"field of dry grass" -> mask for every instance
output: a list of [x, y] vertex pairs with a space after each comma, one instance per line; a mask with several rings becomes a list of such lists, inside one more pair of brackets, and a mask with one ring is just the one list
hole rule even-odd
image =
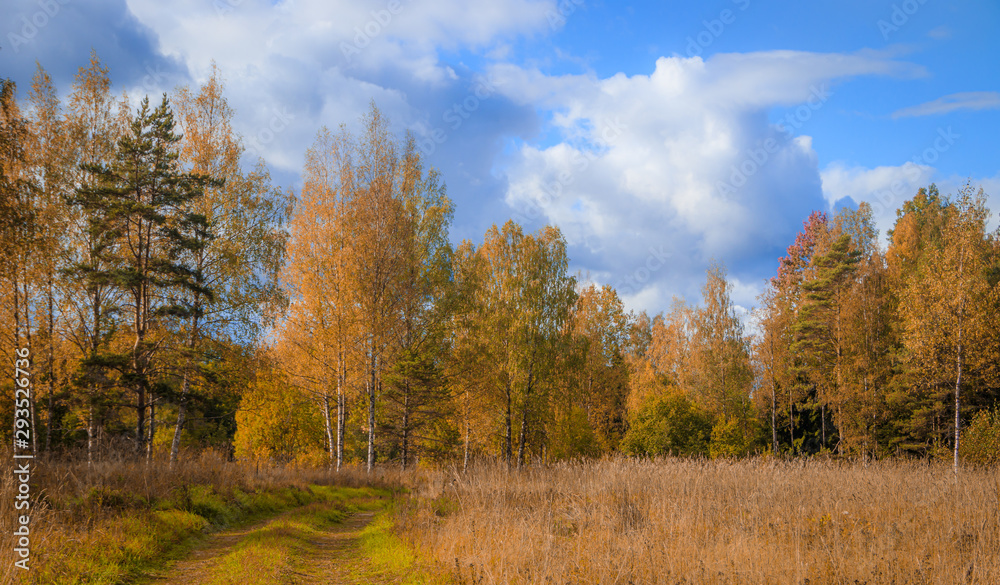
[[444, 474], [426, 497], [410, 499], [409, 508], [400, 508], [397, 523], [422, 552], [449, 568], [458, 583], [486, 584], [525, 583], [672, 583], [917, 584], [1000, 583], [1000, 470], [964, 470], [956, 480], [948, 466], [927, 463], [885, 462], [865, 466], [841, 462], [753, 460], [736, 462], [685, 460], [648, 461], [610, 460], [507, 471], [505, 467], [485, 466], [465, 474]]
[[[109, 461], [89, 468], [83, 463], [39, 463], [31, 484], [41, 500], [32, 512], [32, 564], [37, 567], [67, 567], [89, 576], [83, 582], [118, 582], [119, 577], [92, 574], [94, 567], [114, 567], [133, 554], [155, 559], [170, 545], [171, 535], [191, 534], [178, 495], [193, 498], [195, 507], [230, 506], [244, 494], [262, 494], [253, 501], [267, 513], [267, 494], [303, 490], [309, 484], [409, 486], [413, 494], [395, 505], [395, 527], [441, 575], [461, 584], [550, 583], [762, 583], [827, 584], [1000, 583], [1000, 469], [964, 469], [957, 480], [947, 465], [922, 462], [881, 462], [869, 465], [819, 460], [802, 461], [608, 460], [533, 467], [509, 471], [501, 465], [482, 465], [463, 473], [423, 470], [402, 473], [385, 467], [373, 479], [352, 466], [333, 479], [327, 470], [260, 468], [229, 462], [208, 453], [190, 459], [173, 472], [162, 466]], [[0, 582], [13, 582], [22, 576], [12, 569], [14, 515], [0, 513]], [[14, 484], [10, 475], [0, 479], [0, 498], [12, 503]], [[160, 526], [155, 538], [144, 540], [146, 526]]]

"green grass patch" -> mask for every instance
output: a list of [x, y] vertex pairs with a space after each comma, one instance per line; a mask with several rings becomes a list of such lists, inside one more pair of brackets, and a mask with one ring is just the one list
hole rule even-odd
[[[230, 493], [220, 493], [211, 486], [186, 486], [177, 490], [173, 497], [144, 506], [119, 494], [95, 493], [76, 505], [89, 507], [98, 499], [102, 504], [110, 500], [117, 515], [94, 521], [89, 526], [46, 546], [35, 565], [38, 582], [55, 585], [116, 585], [140, 581], [143, 574], [163, 566], [170, 560], [182, 557], [208, 533], [227, 527], [243, 525], [280, 512], [318, 502], [328, 503], [320, 507], [305, 506], [302, 518], [312, 518], [303, 527], [316, 527], [341, 520], [353, 509], [370, 509], [391, 493], [384, 490], [314, 486], [304, 489], [289, 487], [267, 492], [246, 493], [235, 490]], [[288, 544], [287, 540], [296, 538], [303, 526], [287, 526], [274, 534], [277, 542]], [[282, 560], [260, 556], [254, 559], [247, 557], [232, 562], [242, 562], [244, 567], [260, 567], [273, 560], [280, 567]], [[273, 550], [263, 547], [252, 554], [279, 554], [283, 549], [279, 546]], [[281, 580], [250, 581], [243, 579], [240, 583], [281, 583]]]
[[301, 556], [313, 548], [310, 543], [322, 536], [322, 531], [341, 522], [350, 514], [360, 510], [370, 510], [384, 507], [385, 501], [391, 494], [383, 490], [360, 488], [340, 488], [316, 485], [313, 489], [324, 501], [309, 504], [250, 533], [237, 544], [232, 551], [219, 559], [212, 568], [207, 582], [213, 585], [262, 585], [291, 583], [298, 571]]
[[298, 557], [311, 548], [310, 542], [321, 535], [321, 530], [331, 524], [343, 521], [348, 512], [343, 502], [311, 503], [288, 517], [275, 520], [265, 526], [250, 533], [237, 544], [232, 551], [220, 558], [211, 569], [207, 582], [213, 585], [262, 585], [290, 583], [296, 572]]
[[450, 583], [448, 579], [431, 571], [432, 565], [395, 533], [394, 510], [392, 504], [388, 509], [382, 511], [361, 531], [361, 545], [364, 552], [369, 559], [374, 574], [407, 585], [426, 585]]

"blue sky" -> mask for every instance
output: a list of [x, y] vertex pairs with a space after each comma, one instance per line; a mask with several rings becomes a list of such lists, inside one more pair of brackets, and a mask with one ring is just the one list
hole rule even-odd
[[920, 187], [935, 181], [948, 194], [968, 180], [985, 188], [994, 209], [1000, 209], [1000, 164], [995, 143], [1000, 127], [1000, 2], [954, 0], [767, 2], [760, 0], [719, 0], [707, 2], [613, 2], [590, 0], [499, 0], [481, 5], [453, 0], [298, 1], [238, 0], [15, 0], [0, 7], [0, 75], [13, 78], [26, 93], [37, 60], [51, 73], [63, 94], [93, 48], [110, 68], [115, 87], [135, 98], [203, 81], [213, 60], [220, 66], [248, 148], [266, 159], [278, 184], [296, 188], [303, 156], [321, 126], [355, 125], [373, 98], [400, 131], [412, 130], [423, 144], [428, 162], [441, 170], [457, 209], [451, 237], [479, 241], [487, 227], [514, 217], [531, 229], [552, 222], [564, 230], [572, 267], [598, 283], [615, 285], [630, 308], [660, 312], [677, 295], [697, 303], [706, 268], [713, 259], [728, 266], [736, 304], [749, 309], [809, 212], [871, 201], [881, 229], [891, 228], [896, 208]]

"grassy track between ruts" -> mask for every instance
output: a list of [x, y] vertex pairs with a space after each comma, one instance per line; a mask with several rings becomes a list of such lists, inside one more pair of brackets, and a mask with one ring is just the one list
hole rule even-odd
[[187, 558], [176, 563], [150, 582], [156, 585], [264, 585], [281, 584], [296, 585], [364, 583], [401, 583], [420, 584], [439, 583], [417, 560], [417, 556], [392, 532], [391, 494], [381, 490], [340, 488], [324, 493], [324, 499], [289, 511], [249, 529], [230, 531], [217, 535]]

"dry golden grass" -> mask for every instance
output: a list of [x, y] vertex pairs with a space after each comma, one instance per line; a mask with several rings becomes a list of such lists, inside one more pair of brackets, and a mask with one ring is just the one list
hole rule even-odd
[[451, 567], [457, 582], [483, 584], [526, 583], [774, 583], [817, 584], [1000, 583], [1000, 472], [996, 470], [964, 470], [956, 480], [948, 466], [924, 463], [886, 462], [866, 466], [826, 461], [789, 461], [608, 460], [511, 471], [497, 465], [445, 476], [428, 498], [414, 498], [396, 521], [422, 552]]

